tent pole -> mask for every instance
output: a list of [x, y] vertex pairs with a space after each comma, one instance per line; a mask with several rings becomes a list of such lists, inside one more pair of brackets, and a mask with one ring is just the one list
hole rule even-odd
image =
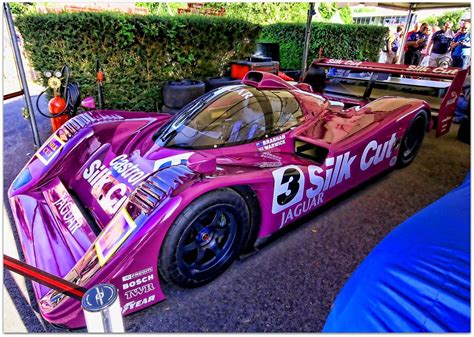
[[306, 71], [308, 52], [309, 52], [309, 46], [311, 30], [311, 25], [312, 17], [315, 13], [315, 3], [311, 2], [309, 5], [307, 20], [305, 31], [304, 47], [302, 60], [300, 76], [300, 82], [304, 76], [304, 75]]
[[404, 53], [405, 55], [404, 49], [405, 47], [407, 34], [410, 27], [413, 16], [412, 10], [412, 6], [410, 3], [410, 6], [407, 17], [407, 22], [405, 26], [404, 32], [404, 36], [402, 40], [402, 43], [400, 47], [400, 55], [396, 63], [399, 64], [403, 63], [402, 60], [403, 57], [404, 59]]

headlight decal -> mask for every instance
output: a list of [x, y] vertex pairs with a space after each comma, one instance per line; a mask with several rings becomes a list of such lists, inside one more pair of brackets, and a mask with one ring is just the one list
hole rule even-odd
[[137, 225], [125, 208], [121, 208], [123, 209], [113, 218], [104, 231], [100, 234], [95, 243], [95, 248], [99, 261], [101, 267], [105, 265], [115, 252], [130, 235], [135, 229]]
[[28, 168], [27, 167], [23, 169], [23, 170], [15, 179], [12, 184], [13, 191], [14, 190], [16, 190], [22, 187], [28, 183], [32, 180], [32, 176]]

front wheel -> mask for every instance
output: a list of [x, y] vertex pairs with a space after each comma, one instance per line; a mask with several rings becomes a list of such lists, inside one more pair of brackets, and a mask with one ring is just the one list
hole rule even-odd
[[237, 192], [229, 189], [220, 189], [206, 194], [191, 203], [177, 219], [168, 232], [162, 247], [159, 264], [159, 269], [162, 276], [167, 282], [184, 288], [197, 287], [213, 280], [228, 268], [237, 256], [246, 240], [249, 230], [249, 211], [245, 202]]
[[428, 118], [427, 112], [424, 110], [420, 110], [410, 123], [401, 141], [400, 150], [398, 156], [397, 163], [398, 167], [404, 167], [408, 165], [413, 161], [417, 154], [421, 146], [427, 128]]

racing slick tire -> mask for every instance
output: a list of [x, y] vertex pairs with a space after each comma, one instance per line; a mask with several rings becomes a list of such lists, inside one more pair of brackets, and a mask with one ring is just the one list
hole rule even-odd
[[428, 116], [427, 112], [424, 110], [420, 110], [417, 114], [412, 120], [403, 137], [400, 144], [400, 149], [398, 155], [397, 161], [397, 165], [399, 168], [404, 167], [408, 165], [413, 161], [417, 154], [420, 148], [423, 141], [426, 130], [427, 130]]
[[159, 262], [159, 270], [162, 277], [166, 282], [185, 288], [191, 288], [200, 286], [213, 280], [226, 270], [236, 258], [246, 242], [250, 226], [250, 217], [249, 210], [245, 201], [237, 192], [229, 189], [218, 189], [202, 196], [191, 203], [178, 217], [169, 230], [162, 245]]
[[180, 109], [193, 100], [205, 93], [205, 86], [204, 82], [194, 80], [185, 79], [177, 81], [169, 81], [164, 84], [163, 89], [163, 100], [165, 105], [170, 108], [176, 109]]
[[232, 78], [232, 77], [225, 76], [223, 77], [209, 77], [204, 81], [205, 83], [206, 92], [208, 92], [214, 89], [225, 86], [232, 85], [237, 85], [241, 84], [241, 80]]
[[300, 74], [301, 73], [300, 70], [282, 70], [283, 73], [288, 76], [292, 78], [294, 79], [292, 80], [299, 82]]
[[163, 105], [161, 111], [163, 113], [167, 113], [172, 115], [176, 115], [177, 113], [181, 111], [181, 109], [174, 109], [169, 107], [165, 105]]

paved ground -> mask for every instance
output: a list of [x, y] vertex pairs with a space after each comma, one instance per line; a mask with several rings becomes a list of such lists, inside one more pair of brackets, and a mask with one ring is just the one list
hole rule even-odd
[[[321, 211], [308, 217], [266, 246], [257, 254], [233, 264], [229, 270], [211, 284], [192, 290], [178, 290], [165, 286], [168, 300], [125, 318], [126, 332], [316, 332], [321, 330], [335, 297], [351, 274], [368, 253], [394, 228], [405, 219], [443, 195], [460, 183], [470, 168], [470, 146], [456, 140], [457, 126], [450, 133], [440, 139], [435, 139], [433, 133], [427, 136], [418, 157], [411, 166], [381, 176], [344, 196]], [[60, 331], [43, 322], [35, 311], [37, 306], [28, 304], [33, 297], [31, 285], [20, 277], [14, 277], [6, 271], [4, 281], [4, 331], [55, 332]], [[33, 152], [31, 133], [28, 125], [21, 117], [18, 109], [23, 103], [19, 100], [4, 105], [4, 194], [16, 175]], [[14, 228], [10, 229], [11, 216], [9, 206], [4, 207], [4, 235], [5, 253], [15, 254]], [[48, 121], [38, 116], [43, 142], [48, 129]]]

